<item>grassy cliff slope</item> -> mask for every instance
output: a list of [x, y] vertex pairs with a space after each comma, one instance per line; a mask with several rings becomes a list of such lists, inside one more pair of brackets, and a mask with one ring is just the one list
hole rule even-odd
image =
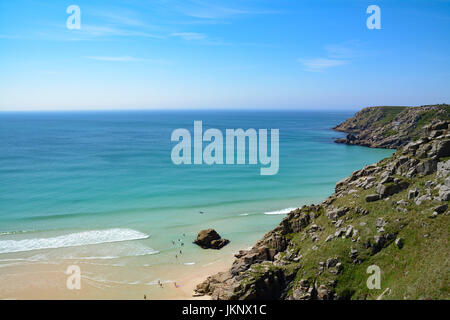
[[336, 142], [350, 144], [366, 146], [371, 147], [396, 148], [404, 145], [411, 141], [417, 140], [423, 133], [423, 128], [434, 121], [450, 120], [450, 105], [443, 104], [441, 105], [430, 105], [418, 107], [390, 107], [386, 106], [366, 108], [355, 114], [355, 116], [338, 125], [334, 129], [338, 131], [347, 132], [348, 134], [346, 138], [336, 140]]
[[[419, 128], [424, 137], [412, 140], [413, 135], [409, 135], [410, 143], [404, 142], [393, 156], [355, 172], [349, 177], [337, 183], [335, 193], [319, 205], [304, 206], [289, 213], [277, 227], [268, 233], [249, 250], [239, 252], [230, 270], [212, 276], [197, 286], [196, 295], [211, 295], [213, 299], [322, 299], [450, 299], [449, 278], [449, 246], [450, 216], [448, 208], [450, 203], [450, 121], [434, 121]], [[384, 108], [376, 110], [367, 109], [338, 127], [357, 132], [378, 126], [384, 132], [397, 118], [411, 115], [409, 108], [395, 109]], [[368, 289], [368, 266], [378, 266], [381, 272], [381, 285], [379, 289]], [[420, 122], [420, 110], [412, 112], [419, 118], [415, 120], [416, 127], [407, 132], [414, 132]], [[440, 114], [444, 109], [429, 109]], [[354, 118], [361, 120], [354, 125]]]

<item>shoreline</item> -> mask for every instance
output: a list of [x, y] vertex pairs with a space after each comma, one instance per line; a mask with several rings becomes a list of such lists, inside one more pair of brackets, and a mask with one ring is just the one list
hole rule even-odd
[[[429, 299], [445, 297], [443, 292], [445, 285], [424, 287], [419, 284], [405, 294], [404, 284], [414, 282], [439, 282], [445, 275], [445, 270], [439, 267], [442, 263], [442, 254], [449, 244], [444, 236], [447, 231], [450, 202], [450, 120], [433, 122], [423, 127], [421, 138], [416, 141], [408, 141], [404, 148], [398, 150], [391, 156], [354, 172], [346, 178], [337, 182], [334, 193], [318, 205], [306, 205], [289, 213], [278, 226], [270, 231], [250, 249], [239, 253], [230, 269], [224, 274], [215, 274], [197, 286], [196, 293], [208, 296], [215, 300], [262, 300], [271, 299], [302, 300], [381, 299], [386, 292], [385, 287], [389, 288], [389, 299]], [[383, 288], [377, 288], [379, 292], [370, 292], [371, 288], [363, 282], [355, 282], [353, 278], [364, 277], [374, 262], [386, 272]], [[419, 253], [421, 260], [411, 267], [411, 255]], [[407, 268], [393, 269], [393, 257]], [[429, 271], [424, 275], [416, 270], [423, 270], [422, 261], [428, 261], [426, 267]], [[421, 228], [417, 228], [417, 220], [422, 220]], [[430, 251], [430, 238], [433, 247]]]
[[[134, 256], [106, 259], [88, 259], [84, 258], [54, 259], [55, 256], [63, 256], [74, 250], [92, 250], [97, 246], [112, 245], [106, 243], [73, 247], [50, 248], [20, 252], [7, 253], [4, 260], [0, 260], [0, 282], [2, 286], [0, 293], [0, 299], [35, 299], [39, 300], [46, 299], [113, 299], [142, 300], [145, 294], [148, 300], [204, 300], [210, 297], [194, 297], [194, 290], [197, 284], [207, 279], [210, 275], [227, 270], [231, 267], [235, 253], [247, 249], [268, 230], [255, 233], [248, 239], [237, 238], [221, 250], [209, 250], [201, 249], [195, 245], [184, 247], [191, 251], [183, 255], [181, 260], [171, 262], [173, 253], [168, 253], [165, 249], [162, 254], [141, 256]], [[69, 265], [79, 265], [82, 272], [82, 289], [70, 291], [65, 286], [68, 276], [65, 271]], [[280, 221], [288, 209], [283, 205], [283, 209], [276, 210], [272, 208], [266, 209], [259, 215], [251, 215], [250, 220], [259, 217]], [[141, 242], [152, 241], [152, 237], [134, 241], [137, 245]], [[134, 243], [125, 241], [111, 244], [115, 246]], [[164, 285], [163, 290], [157, 285], [158, 278]], [[80, 256], [99, 255], [87, 252]], [[180, 286], [175, 289], [174, 282]]]
[[206, 266], [200, 266], [193, 270], [186, 271], [174, 280], [163, 280], [161, 288], [156, 281], [138, 284], [128, 283], [121, 283], [117, 281], [101, 281], [91, 276], [90, 272], [82, 273], [80, 290], [68, 290], [65, 285], [68, 277], [58, 265], [47, 265], [23, 266], [13, 274], [2, 275], [2, 287], [0, 291], [0, 300], [99, 300], [143, 300], [145, 295], [147, 300], [209, 300], [207, 296], [197, 297], [193, 296], [196, 285], [205, 280], [212, 274], [225, 271], [231, 266], [232, 256], [228, 256]]
[[[18, 267], [2, 267], [1, 278], [10, 271], [22, 270], [29, 273], [35, 271], [38, 276], [42, 278], [43, 287], [35, 286], [27, 291], [30, 286], [25, 285], [13, 295], [22, 298], [33, 298], [84, 299], [88, 298], [95, 299], [142, 299], [145, 293], [148, 299], [199, 299], [192, 296], [194, 288], [208, 277], [218, 272], [228, 270], [233, 262], [235, 253], [247, 249], [278, 224], [287, 214], [279, 214], [287, 208], [300, 207], [300, 201], [296, 201], [293, 205], [287, 204], [282, 206], [261, 210], [265, 217], [259, 214], [251, 214], [243, 220], [236, 220], [246, 215], [247, 209], [239, 205], [240, 214], [222, 217], [222, 209], [216, 209], [213, 216], [209, 211], [209, 216], [220, 218], [190, 226], [187, 234], [191, 240], [193, 233], [206, 228], [212, 227], [218, 230], [221, 235], [232, 240], [230, 248], [215, 252], [197, 251], [191, 248], [183, 247], [183, 258], [196, 257], [183, 262], [195, 261], [196, 266], [185, 266], [179, 265], [182, 261], [175, 261], [174, 257], [177, 250], [169, 245], [169, 239], [175, 239], [175, 235], [169, 237], [165, 234], [152, 233], [152, 224], [126, 226], [152, 236], [150, 238], [137, 241], [135, 249], [143, 250], [146, 245], [164, 254], [155, 256], [154, 261], [150, 258], [133, 256], [105, 262], [92, 259], [90, 263], [81, 260], [83, 270], [92, 271], [85, 285], [86, 291], [79, 294], [65, 292], [61, 295], [51, 288], [66, 290], [65, 283], [67, 276], [63, 271], [65, 266], [72, 262], [77, 263], [77, 257], [91, 256], [102, 256], [102, 247], [108, 248], [110, 244], [98, 244], [95, 251], [90, 251], [93, 245], [79, 247], [87, 250], [88, 254], [81, 252], [72, 255], [72, 248], [58, 248], [46, 257], [44, 262], [32, 263]], [[316, 196], [320, 193], [320, 199], [326, 199], [329, 193], [323, 194], [323, 181], [316, 184], [314, 190], [308, 189], [308, 201], [304, 202], [304, 193], [300, 197], [305, 204], [320, 201]], [[160, 293], [158, 286], [154, 282], [159, 279], [167, 283], [170, 289]], [[69, 252], [72, 260], [54, 260], [56, 255], [60, 256], [58, 251]], [[186, 227], [182, 225], [169, 228], [172, 233], [184, 234]], [[128, 252], [129, 248], [124, 248], [135, 243], [123, 242], [117, 242], [114, 246], [124, 247], [120, 252]], [[204, 264], [219, 257], [223, 261], [207, 267], [200, 267]], [[54, 267], [50, 272], [43, 264], [60, 263], [56, 272]], [[11, 287], [16, 285], [15, 281], [1, 282]], [[53, 286], [44, 282], [51, 282], [53, 278], [60, 284]], [[51, 251], [38, 251], [36, 255], [45, 255]], [[318, 175], [314, 175], [308, 186], [316, 181]], [[172, 280], [183, 286], [175, 289]], [[4, 295], [4, 289], [0, 297], [14, 296], [11, 294]], [[124, 262], [121, 268], [115, 268], [115, 264], [119, 264]], [[259, 198], [258, 203], [266, 203], [263, 198]], [[303, 186], [294, 180], [298, 189]], [[236, 230], [235, 223], [239, 224], [241, 230]], [[97, 263], [103, 267], [91, 266]], [[275, 221], [274, 226], [266, 227]], [[235, 237], [231, 237], [226, 234], [232, 233]], [[137, 214], [133, 218], [142, 218]], [[347, 163], [341, 169], [347, 168]], [[105, 290], [109, 285], [110, 291]], [[376, 157], [375, 153], [369, 157]], [[249, 209], [255, 209], [248, 205]], [[17, 236], [20, 240], [23, 236]], [[48, 291], [46, 286], [51, 287]], [[170, 255], [170, 260], [166, 257]]]

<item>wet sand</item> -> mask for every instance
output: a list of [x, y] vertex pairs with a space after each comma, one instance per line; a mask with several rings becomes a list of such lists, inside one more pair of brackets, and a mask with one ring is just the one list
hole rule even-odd
[[[230, 254], [226, 254], [218, 260], [201, 265], [188, 265], [160, 266], [166, 270], [166, 280], [161, 280], [162, 288], [151, 275], [141, 281], [122, 283], [119, 276], [114, 274], [111, 278], [118, 280], [108, 280], [100, 279], [95, 275], [105, 275], [111, 273], [110, 266], [96, 268], [81, 266], [82, 273], [80, 290], [68, 290], [66, 283], [69, 276], [65, 272], [70, 263], [64, 262], [59, 263], [55, 262], [42, 264], [1, 266], [0, 281], [2, 285], [0, 289], [0, 299], [92, 299], [107, 300], [112, 299], [143, 300], [145, 295], [147, 300], [176, 300], [199, 299], [209, 299], [209, 297], [193, 297], [193, 289], [210, 275], [229, 269], [234, 258]], [[142, 273], [138, 273], [134, 268], [125, 268], [121, 271], [130, 279], [130, 273], [135, 273], [136, 278], [141, 277]], [[160, 270], [152, 270], [157, 274], [165, 274]]]

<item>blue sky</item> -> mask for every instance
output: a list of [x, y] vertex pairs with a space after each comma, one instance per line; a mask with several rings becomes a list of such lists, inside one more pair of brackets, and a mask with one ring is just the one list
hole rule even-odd
[[[181, 109], [356, 109], [373, 105], [417, 105], [450, 102], [450, 0], [405, 0], [401, 1], [319, 0], [128, 0], [14, 1], [0, 0], [0, 110]], [[368, 30], [366, 8], [373, 3], [381, 8], [381, 30]], [[81, 30], [69, 30], [66, 26], [68, 5], [78, 5], [81, 10]]]

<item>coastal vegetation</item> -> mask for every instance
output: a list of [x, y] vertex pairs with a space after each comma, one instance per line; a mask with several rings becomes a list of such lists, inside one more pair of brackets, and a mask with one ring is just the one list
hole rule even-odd
[[348, 119], [334, 128], [335, 130], [348, 133], [346, 138], [336, 140], [335, 142], [349, 144], [380, 148], [397, 148], [405, 145], [409, 142], [419, 139], [425, 126], [436, 120], [450, 120], [450, 105], [444, 104], [438, 105], [427, 105], [419, 107], [399, 107], [385, 106], [364, 108], [353, 117]]
[[[450, 128], [448, 104], [414, 108], [398, 107], [374, 107], [363, 110], [335, 128], [353, 135], [353, 139], [337, 142], [370, 146], [397, 148], [393, 156], [363, 168], [336, 184], [335, 193], [318, 205], [308, 205], [291, 211], [276, 228], [269, 232], [250, 249], [239, 251], [230, 270], [213, 275], [197, 286], [195, 295], [210, 295], [214, 299], [286, 299], [290, 300], [373, 299], [450, 299], [448, 248], [450, 217], [449, 213], [450, 197]], [[380, 271], [379, 286], [374, 288], [368, 284], [372, 269]]]

